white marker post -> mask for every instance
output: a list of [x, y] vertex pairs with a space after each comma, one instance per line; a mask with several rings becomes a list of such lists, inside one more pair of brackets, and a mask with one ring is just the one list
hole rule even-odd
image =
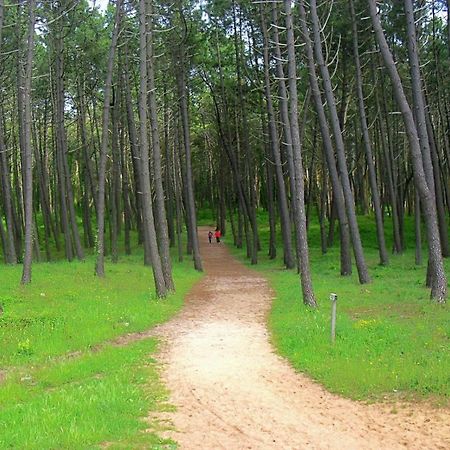
[[337, 297], [337, 294], [333, 293], [330, 294], [330, 299], [332, 303], [331, 312], [331, 340], [333, 344], [335, 341], [336, 319]]

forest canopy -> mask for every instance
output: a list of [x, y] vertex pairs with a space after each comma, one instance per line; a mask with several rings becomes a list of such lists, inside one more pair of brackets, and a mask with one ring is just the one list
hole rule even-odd
[[129, 254], [136, 243], [144, 245], [144, 262], [151, 267], [158, 297], [175, 290], [169, 249], [176, 246], [179, 259], [183, 259], [184, 234], [197, 271], [203, 270], [196, 229], [199, 211], [211, 210], [218, 227], [256, 264], [261, 247], [260, 214], [267, 214], [269, 256], [275, 258], [279, 239], [285, 267], [299, 271], [304, 304], [317, 305], [310, 273], [308, 230], [311, 222], [319, 222], [321, 252], [339, 244], [341, 276], [357, 271], [360, 284], [371, 283], [358, 221], [361, 214], [371, 218], [381, 265], [388, 265], [391, 254], [402, 254], [409, 243], [405, 219], [414, 217], [415, 264], [428, 263], [426, 281], [434, 301], [445, 302], [448, 286], [442, 258], [449, 257], [450, 165], [450, 51], [449, 6], [447, 1], [405, 0], [401, 2], [378, 2], [374, 0], [294, 1], [203, 0], [199, 1], [112, 0], [107, 4], [83, 0], [23, 1], [0, 0], [0, 238], [5, 264], [23, 264], [22, 284], [31, 282], [33, 261], [84, 259], [86, 254], [96, 254], [95, 274], [103, 278], [105, 254], [117, 261], [121, 253]]

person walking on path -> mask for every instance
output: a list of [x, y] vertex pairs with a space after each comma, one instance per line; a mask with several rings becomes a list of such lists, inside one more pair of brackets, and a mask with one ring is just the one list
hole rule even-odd
[[209, 231], [208, 234], [208, 238], [210, 245], [212, 242], [213, 232], [211, 231]]
[[220, 227], [217, 227], [214, 234], [217, 243], [220, 243], [221, 233], [220, 229], [218, 228]]

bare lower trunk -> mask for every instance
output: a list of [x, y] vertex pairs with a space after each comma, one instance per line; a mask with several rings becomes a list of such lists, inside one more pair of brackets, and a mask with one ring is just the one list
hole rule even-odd
[[102, 123], [102, 132], [98, 173], [98, 177], [97, 224], [98, 228], [97, 239], [97, 257], [95, 271], [97, 276], [101, 277], [105, 276], [104, 266], [105, 246], [105, 241], [104, 237], [105, 231], [105, 192], [107, 153], [109, 138], [109, 130], [110, 108], [112, 85], [114, 58], [117, 45], [121, 16], [122, 0], [117, 0], [114, 25], [108, 59], [106, 80], [105, 84]]
[[241, 71], [242, 61], [240, 46], [238, 41], [242, 41], [242, 20], [239, 20], [239, 34], [238, 34], [236, 1], [233, 0], [234, 45], [235, 49], [237, 84], [237, 99], [239, 123], [242, 124], [238, 129], [242, 138], [242, 148], [244, 159], [244, 170], [247, 182], [246, 191], [248, 192], [249, 204], [249, 213], [248, 217], [250, 224], [251, 230], [248, 230], [248, 242], [247, 246], [248, 256], [251, 260], [251, 264], [257, 264], [258, 240], [258, 229], [256, 217], [256, 197], [254, 161], [252, 161], [251, 150], [249, 140], [249, 126], [247, 113], [247, 109], [245, 103], [245, 93], [244, 91]]
[[414, 179], [415, 185], [419, 193], [426, 227], [429, 249], [429, 261], [432, 281], [431, 294], [432, 299], [442, 303], [446, 301], [447, 289], [447, 280], [444, 270], [439, 235], [439, 231], [435, 204], [435, 200], [428, 186], [422, 159], [418, 133], [415, 124], [413, 114], [406, 98], [401, 81], [390, 50], [383, 32], [375, 0], [368, 0], [370, 14], [376, 37], [387, 70], [391, 79], [395, 97], [400, 108], [410, 148], [414, 174]]
[[[152, 10], [150, 7], [147, 12], [149, 31], [147, 38], [147, 48], [148, 58], [147, 62], [148, 78], [148, 103], [150, 115], [152, 145], [153, 167], [154, 183], [156, 196], [155, 201], [155, 216], [156, 230], [158, 238], [158, 244], [165, 284], [168, 291], [174, 291], [175, 287], [172, 275], [172, 269], [170, 253], [170, 245], [168, 232], [164, 193], [162, 179], [162, 168], [160, 138], [158, 123], [154, 70], [153, 39], [153, 25]], [[150, 0], [146, 3], [151, 6], [153, 0]]]
[[188, 117], [186, 93], [186, 88], [184, 78], [184, 71], [183, 71], [179, 76], [178, 85], [181, 104], [181, 118], [183, 130], [183, 140], [185, 152], [187, 203], [187, 213], [189, 217], [190, 227], [190, 238], [193, 252], [194, 266], [196, 270], [203, 271], [199, 247], [197, 232], [196, 210], [192, 174], [191, 149], [190, 144], [189, 121]]
[[[186, 55], [185, 42], [186, 36], [184, 35], [176, 53], [177, 61], [176, 73], [180, 112], [182, 126], [184, 153], [185, 151], [186, 191], [187, 209], [186, 213], [188, 217], [189, 227], [188, 232], [193, 252], [194, 268], [199, 271], [203, 271], [198, 239], [197, 230], [196, 207], [195, 203], [192, 162], [189, 121], [187, 92], [186, 77]], [[183, 9], [181, 0], [177, 1], [178, 12], [182, 21], [184, 21]]]
[[111, 260], [114, 264], [118, 262], [118, 245], [120, 205], [120, 200], [117, 194], [120, 187], [120, 166], [119, 133], [119, 116], [120, 100], [117, 93], [112, 113], [112, 133], [111, 140], [112, 168], [110, 178], [110, 221], [109, 219], [111, 230]]
[[288, 101], [288, 97], [283, 66], [283, 59], [280, 47], [279, 39], [277, 6], [274, 2], [272, 6], [273, 37], [275, 48], [275, 55], [277, 79], [279, 88], [279, 105], [281, 118], [283, 129], [283, 140], [287, 158], [289, 175], [289, 183], [292, 213], [296, 240], [296, 253], [298, 270], [300, 270], [301, 239], [300, 234], [301, 225], [299, 211], [301, 207], [298, 203], [299, 197], [296, 192], [296, 176], [294, 164], [293, 147], [293, 141], [289, 114]]
[[134, 177], [136, 213], [136, 223], [138, 234], [138, 243], [144, 242], [144, 254], [149, 254], [148, 245], [143, 231], [142, 220], [142, 184], [140, 166], [140, 160], [136, 127], [134, 116], [131, 92], [128, 65], [127, 49], [125, 51], [126, 61], [124, 73], [124, 78], [126, 102], [127, 119], [128, 135], [130, 143], [132, 164]]
[[356, 86], [358, 99], [359, 115], [363, 137], [365, 151], [371, 189], [373, 205], [375, 214], [376, 226], [380, 260], [380, 264], [384, 265], [388, 265], [388, 255], [385, 242], [383, 219], [374, 163], [371, 144], [365, 110], [361, 68], [359, 54], [358, 32], [357, 23], [353, 2], [353, 0], [349, 0], [353, 32], [353, 49], [355, 61], [356, 73]]
[[440, 171], [440, 162], [437, 148], [435, 138], [433, 126], [431, 122], [430, 115], [428, 109], [426, 108], [425, 113], [426, 117], [428, 137], [430, 145], [430, 149], [433, 166], [433, 171], [435, 186], [436, 204], [440, 236], [442, 255], [445, 257], [450, 257], [450, 252], [449, 241], [444, 199], [444, 186], [442, 185]]
[[158, 297], [165, 297], [167, 293], [158, 247], [153, 213], [152, 196], [150, 183], [149, 162], [148, 128], [147, 119], [147, 96], [148, 82], [147, 65], [146, 61], [147, 57], [146, 47], [147, 43], [146, 30], [146, 0], [139, 0], [139, 18], [140, 40], [140, 81], [139, 104], [140, 132], [140, 159], [142, 178], [142, 200], [144, 220], [144, 233], [147, 233], [149, 247], [156, 293]]
[[415, 248], [415, 261], [416, 265], [422, 265], [422, 253], [421, 232], [421, 214], [420, 201], [420, 197], [417, 190], [415, 190]]
[[297, 85], [296, 64], [293, 27], [291, 9], [291, 0], [284, 0], [286, 19], [288, 59], [289, 95], [290, 117], [290, 123], [292, 139], [292, 145], [294, 165], [295, 189], [294, 193], [295, 199], [298, 228], [297, 232], [299, 241], [298, 246], [299, 250], [300, 270], [301, 283], [303, 296], [303, 303], [308, 306], [315, 307], [317, 306], [313, 290], [310, 270], [309, 255], [304, 197], [304, 176], [300, 138], [298, 119], [298, 104]]
[[291, 226], [285, 186], [279, 144], [279, 138], [274, 109], [271, 90], [271, 85], [269, 69], [270, 64], [268, 46], [269, 48], [269, 41], [266, 23], [266, 19], [264, 16], [263, 9], [261, 6], [261, 23], [264, 39], [264, 84], [268, 121], [271, 148], [278, 190], [278, 199], [283, 242], [284, 258], [284, 263], [288, 269], [295, 267], [295, 262], [293, 256], [292, 247]]
[[25, 228], [25, 249], [21, 284], [27, 284], [31, 282], [31, 275], [33, 244], [33, 200], [32, 177], [32, 149], [31, 145], [32, 127], [31, 100], [32, 71], [34, 50], [35, 18], [35, 10], [36, 4], [35, 0], [29, 0], [29, 16], [27, 46], [27, 53], [25, 69], [23, 89], [23, 99], [24, 113], [22, 117], [24, 121], [23, 126], [24, 136], [22, 153], [23, 157], [22, 164], [22, 169], [24, 177], [24, 195], [25, 201], [24, 206]]
[[311, 91], [315, 107], [318, 117], [322, 138], [324, 151], [333, 189], [334, 209], [339, 220], [340, 225], [341, 249], [341, 275], [350, 275], [352, 270], [351, 267], [350, 236], [347, 216], [345, 212], [345, 202], [342, 189], [337, 170], [335, 157], [331, 139], [331, 134], [328, 125], [323, 105], [314, 62], [312, 44], [306, 22], [306, 14], [302, 1], [299, 5], [301, 20], [301, 26], [305, 44], [305, 48]]
[[[3, 120], [2, 109], [0, 109], [0, 160], [1, 182], [3, 194], [3, 203], [5, 212], [6, 222], [5, 249], [5, 259], [8, 264], [17, 264], [17, 255], [15, 247], [14, 230], [13, 208], [11, 190], [10, 172], [6, 150], [4, 143], [3, 126]], [[1, 40], [1, 32], [0, 34], [0, 42]]]
[[321, 25], [317, 13], [316, 0], [311, 0], [310, 3], [312, 24], [314, 39], [314, 47], [316, 59], [322, 76], [325, 94], [330, 114], [330, 118], [336, 145], [336, 153], [345, 202], [345, 206], [347, 215], [356, 263], [358, 271], [359, 280], [361, 284], [370, 282], [368, 271], [364, 256], [356, 215], [354, 201], [349, 178], [345, 153], [344, 142], [337, 112], [335, 99], [328, 67], [324, 60], [322, 52], [320, 31]]

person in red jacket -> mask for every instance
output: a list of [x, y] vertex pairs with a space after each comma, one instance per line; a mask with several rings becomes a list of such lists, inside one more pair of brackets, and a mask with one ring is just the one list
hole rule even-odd
[[220, 243], [221, 233], [220, 229], [218, 228], [220, 227], [217, 227], [214, 234], [217, 243]]

